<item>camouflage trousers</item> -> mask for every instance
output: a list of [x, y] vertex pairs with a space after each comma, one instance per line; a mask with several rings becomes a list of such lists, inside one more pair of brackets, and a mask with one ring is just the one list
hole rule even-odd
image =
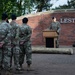
[[3, 46], [3, 68], [6, 70], [10, 70], [10, 66], [11, 54], [11, 45], [7, 45]]
[[12, 67], [12, 58], [14, 58], [14, 61], [15, 69], [18, 69], [20, 67], [19, 62], [19, 58], [20, 50], [19, 46], [14, 46], [13, 45], [12, 50], [11, 54], [12, 53], [11, 55], [11, 59], [10, 63], [11, 65], [10, 66]]
[[26, 62], [29, 66], [32, 62], [32, 51], [31, 46], [31, 42], [27, 42], [22, 45], [20, 45], [20, 49], [21, 49], [19, 61], [19, 62], [21, 66], [24, 62], [25, 55], [26, 53]]
[[58, 35], [56, 42], [56, 48], [59, 48], [59, 37]]
[[2, 68], [3, 58], [3, 48], [0, 48], [0, 70]]

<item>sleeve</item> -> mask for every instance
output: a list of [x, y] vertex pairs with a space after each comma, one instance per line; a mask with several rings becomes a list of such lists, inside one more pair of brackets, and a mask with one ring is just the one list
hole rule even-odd
[[49, 27], [49, 29], [52, 29], [52, 22]]
[[19, 38], [19, 25], [16, 30], [16, 34], [15, 39], [18, 40]]
[[58, 21], [57, 31], [58, 35], [61, 29], [60, 23]]
[[3, 39], [4, 43], [10, 43], [11, 41], [11, 35], [12, 37], [11, 30], [11, 26], [9, 24], [6, 31], [6, 35], [4, 41]]
[[20, 29], [18, 24], [16, 28], [18, 29], [16, 29], [16, 33], [15, 37], [16, 45], [19, 45], [19, 41], [20, 37], [19, 38], [20, 33]]
[[29, 26], [28, 31], [28, 37], [27, 35], [26, 40], [29, 40], [31, 36], [32, 32], [32, 30]]

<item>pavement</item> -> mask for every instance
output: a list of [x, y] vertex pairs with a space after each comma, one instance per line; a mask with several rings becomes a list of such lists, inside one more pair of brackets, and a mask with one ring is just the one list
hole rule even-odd
[[[75, 47], [69, 46], [60, 46], [60, 48], [72, 48], [73, 50], [73, 54], [72, 55], [64, 54], [42, 54], [44, 53], [38, 54], [40, 53], [36, 54], [38, 53], [33, 53], [32, 56], [32, 63], [31, 68], [32, 70], [31, 71], [27, 71], [27, 69], [26, 60], [24, 64], [23, 63], [23, 67], [25, 70], [21, 72], [23, 73], [16, 73], [18, 74], [14, 73], [12, 74], [15, 75], [75, 75]], [[41, 46], [34, 46], [37, 47], [41, 48]], [[13, 70], [14, 68], [14, 63], [13, 65]]]

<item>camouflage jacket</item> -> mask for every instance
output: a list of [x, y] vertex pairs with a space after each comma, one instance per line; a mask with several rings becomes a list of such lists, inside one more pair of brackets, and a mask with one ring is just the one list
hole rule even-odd
[[15, 21], [11, 21], [10, 26], [11, 24], [12, 30], [12, 37], [13, 35], [12, 40], [14, 44], [15, 44], [19, 42], [19, 26]]
[[20, 42], [22, 41], [26, 42], [31, 40], [30, 39], [32, 33], [32, 29], [30, 28], [31, 27], [26, 24], [23, 24], [20, 28]]
[[11, 28], [10, 24], [5, 21], [3, 21], [0, 26], [0, 42], [4, 42], [4, 44], [9, 43], [11, 43], [11, 35], [12, 37], [11, 32]]
[[49, 29], [55, 30], [58, 34], [59, 34], [61, 27], [60, 28], [60, 24], [57, 20], [57, 22], [52, 22], [50, 25]]

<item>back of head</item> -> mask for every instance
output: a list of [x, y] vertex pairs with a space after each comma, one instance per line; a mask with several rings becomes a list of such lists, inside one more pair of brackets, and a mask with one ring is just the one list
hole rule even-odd
[[9, 23], [8, 19], [7, 18], [6, 22]]
[[52, 21], [55, 22], [56, 22], [56, 17], [52, 17]]
[[12, 14], [11, 17], [12, 20], [16, 20], [16, 14]]
[[26, 17], [22, 19], [23, 24], [24, 23], [27, 23], [28, 21], [28, 17], [27, 19]]
[[2, 20], [6, 20], [7, 17], [8, 19], [8, 15], [5, 13], [3, 13], [2, 16]]
[[55, 18], [53, 15], [52, 20], [56, 18], [56, 16]]

